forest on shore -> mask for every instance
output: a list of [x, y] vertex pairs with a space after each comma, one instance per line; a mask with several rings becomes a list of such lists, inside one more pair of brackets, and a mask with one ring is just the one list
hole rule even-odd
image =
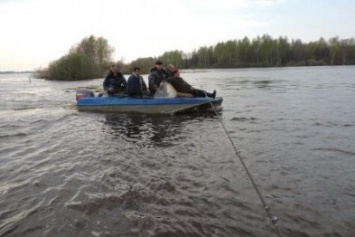
[[184, 69], [234, 68], [259, 67], [311, 66], [336, 65], [355, 65], [355, 38], [339, 39], [339, 37], [334, 37], [327, 40], [321, 38], [317, 41], [305, 43], [299, 39], [289, 41], [287, 37], [280, 37], [274, 40], [270, 35], [266, 35], [252, 39], [245, 37], [243, 39], [220, 42], [212, 46], [204, 46], [192, 52], [187, 53], [180, 50], [176, 50], [168, 51], [157, 57], [139, 58], [129, 63], [111, 60], [114, 49], [105, 38], [92, 36], [85, 38], [79, 43], [75, 45], [69, 50], [68, 54], [50, 63], [48, 67], [43, 69], [37, 69], [35, 75], [38, 78], [42, 78], [52, 80], [83, 80], [104, 77], [108, 70], [110, 64], [116, 63], [121, 72], [125, 74], [131, 73], [133, 67], [137, 66], [141, 68], [142, 73], [148, 73], [157, 59], [161, 60], [166, 65], [170, 63], [174, 64], [176, 68]]

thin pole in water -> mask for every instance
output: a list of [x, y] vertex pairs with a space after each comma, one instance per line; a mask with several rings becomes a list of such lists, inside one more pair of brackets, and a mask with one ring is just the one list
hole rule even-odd
[[[277, 217], [272, 215], [270, 208], [266, 203], [266, 202], [260, 191], [257, 186], [255, 181], [254, 180], [252, 175], [246, 165], [241, 155], [241, 153], [236, 147], [230, 135], [227, 130], [225, 125], [218, 113], [211, 100], [207, 95], [205, 91], [203, 90], [205, 94], [208, 99], [210, 104], [220, 123], [230, 142], [233, 148], [236, 155], [239, 159], [251, 182], [266, 212], [270, 219], [270, 221], [273, 225], [277, 235], [280, 237], [281, 235], [278, 228], [277, 223], [278, 219]], [[202, 90], [203, 88], [196, 77], [196, 80], [199, 85]]]

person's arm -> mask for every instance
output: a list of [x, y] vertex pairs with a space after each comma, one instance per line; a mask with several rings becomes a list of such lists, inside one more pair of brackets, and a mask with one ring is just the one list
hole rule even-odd
[[[151, 73], [148, 78], [149, 89], [153, 94], [158, 88], [158, 87], [155, 75], [152, 73]], [[153, 93], [152, 91], [153, 89]]]
[[132, 82], [132, 76], [131, 74], [128, 78], [126, 86], [125, 90], [126, 88], [126, 92], [129, 96], [131, 94]]
[[142, 83], [141, 86], [142, 84], [141, 90], [142, 88], [142, 96], [148, 96], [150, 95], [150, 91], [146, 83], [145, 82], [143, 77], [141, 75], [140, 78]]
[[142, 91], [148, 91], [147, 85], [146, 84], [142, 76], [139, 76], [141, 83], [142, 87]]
[[163, 80], [169, 78], [170, 76], [170, 74], [166, 71], [168, 70], [162, 69], [162, 74]]
[[103, 87], [104, 91], [107, 91], [109, 84], [108, 76], [106, 76], [103, 82]]
[[123, 86], [124, 89], [127, 85], [127, 81], [123, 75], [122, 77], [122, 81], [121, 86]]
[[120, 81], [120, 85], [119, 86], [123, 89], [125, 89], [127, 85], [127, 81], [121, 72], [119, 75]]
[[171, 83], [171, 82], [173, 79], [173, 77], [170, 77], [163, 80], [164, 81], [165, 81], [169, 83]]

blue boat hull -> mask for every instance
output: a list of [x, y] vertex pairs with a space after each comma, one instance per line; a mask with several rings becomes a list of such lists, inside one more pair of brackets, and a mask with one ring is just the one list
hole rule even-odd
[[77, 106], [80, 111], [114, 112], [129, 113], [137, 113], [160, 114], [172, 114], [188, 112], [199, 112], [207, 110], [212, 108], [211, 104], [216, 107], [220, 106], [223, 100], [220, 96], [214, 99], [206, 97], [204, 98], [197, 97], [189, 98], [182, 97], [168, 98], [145, 98], [123, 97], [112, 97], [104, 96], [102, 97], [82, 97], [77, 100]]

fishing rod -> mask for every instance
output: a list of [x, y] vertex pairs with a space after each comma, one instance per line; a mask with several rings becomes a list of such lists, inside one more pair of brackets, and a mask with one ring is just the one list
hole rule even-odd
[[[272, 223], [276, 233], [279, 237], [281, 236], [277, 224], [278, 219], [277, 217], [272, 215], [270, 207], [267, 205], [265, 200], [261, 193], [261, 192], [257, 186], [251, 173], [247, 167], [241, 155], [241, 151], [238, 150], [231, 137], [221, 117], [218, 113], [210, 98], [207, 95], [206, 91], [204, 90], [205, 95], [208, 99], [212, 109], [213, 109], [214, 113], [217, 117], [223, 129], [233, 148], [236, 155], [239, 159], [251, 182], [253, 187], [257, 194], [269, 218], [271, 223]], [[199, 82], [197, 78], [196, 77], [197, 84], [198, 82], [199, 87], [203, 89], [202, 85]]]

